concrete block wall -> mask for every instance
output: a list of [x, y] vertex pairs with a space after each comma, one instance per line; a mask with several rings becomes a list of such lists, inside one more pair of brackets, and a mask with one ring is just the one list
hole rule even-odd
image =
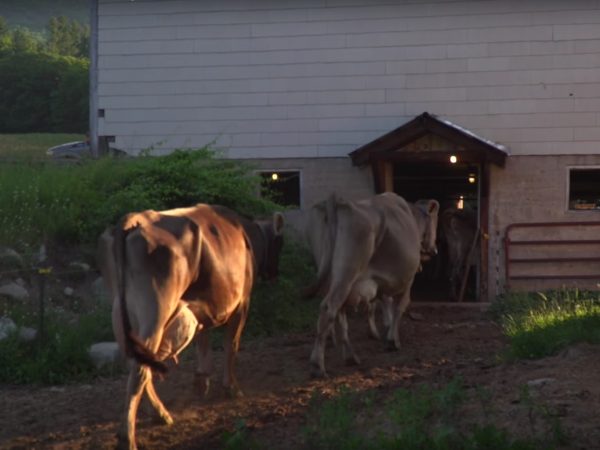
[[[600, 155], [567, 155], [549, 156], [512, 156], [507, 159], [504, 169], [492, 165], [491, 176], [489, 234], [489, 258], [490, 262], [488, 283], [490, 299], [503, 292], [506, 285], [505, 268], [504, 238], [507, 226], [514, 223], [551, 222], [587, 222], [600, 221], [600, 210], [568, 210], [568, 196], [569, 168], [576, 166], [600, 167]], [[541, 239], [559, 237], [563, 239], [599, 239], [600, 226], [571, 228], [558, 237], [554, 231], [542, 229], [536, 229], [516, 237], [520, 239]], [[524, 281], [512, 283], [513, 288], [519, 290], [530, 290], [576, 286], [585, 288], [598, 289], [600, 279], [584, 281], [557, 280], [544, 282], [532, 281]], [[589, 255], [594, 253], [594, 248], [573, 246], [560, 249], [564, 256]], [[548, 264], [543, 267], [537, 266], [518, 270], [532, 269], [536, 273], [555, 273], [569, 269], [557, 264]], [[600, 262], [591, 262], [582, 267], [574, 268], [572, 273], [600, 273]]]

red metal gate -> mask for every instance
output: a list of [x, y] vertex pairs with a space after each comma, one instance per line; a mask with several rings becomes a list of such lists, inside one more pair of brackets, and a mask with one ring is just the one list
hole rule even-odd
[[556, 281], [593, 280], [600, 280], [600, 221], [586, 222], [513, 223], [506, 228], [504, 241], [505, 251], [505, 272], [507, 289], [511, 288], [511, 281], [524, 280], [552, 280]]

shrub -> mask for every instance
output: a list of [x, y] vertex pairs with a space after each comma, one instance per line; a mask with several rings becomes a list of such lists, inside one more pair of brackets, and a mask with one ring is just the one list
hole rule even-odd
[[248, 166], [228, 160], [216, 158], [211, 150], [202, 149], [193, 151], [178, 151], [165, 156], [144, 156], [133, 158], [90, 160], [80, 165], [33, 165], [25, 164], [0, 166], [0, 243], [15, 245], [15, 241], [28, 248], [37, 247], [43, 240], [68, 244], [95, 244], [97, 238], [106, 226], [117, 221], [124, 213], [149, 209], [159, 210], [192, 205], [201, 202], [225, 205], [243, 214], [251, 215], [264, 214], [275, 209], [276, 205], [257, 196], [259, 181]]
[[86, 132], [88, 128], [88, 74], [89, 64], [87, 60], [33, 52], [23, 52], [6, 55], [0, 59], [0, 133], [42, 132], [46, 131], [65, 132]]

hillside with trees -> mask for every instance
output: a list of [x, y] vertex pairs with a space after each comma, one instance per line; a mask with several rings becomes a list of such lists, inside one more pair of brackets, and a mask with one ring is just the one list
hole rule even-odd
[[66, 16], [50, 17], [43, 32], [20, 26], [15, 26], [0, 15], [0, 133], [55, 132], [73, 132], [82, 133], [88, 130], [89, 42], [90, 31], [89, 25]]

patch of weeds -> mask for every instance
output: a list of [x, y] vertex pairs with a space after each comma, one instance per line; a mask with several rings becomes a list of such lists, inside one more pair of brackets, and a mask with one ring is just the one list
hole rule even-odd
[[280, 256], [279, 275], [276, 282], [258, 282], [253, 291], [248, 321], [244, 335], [251, 337], [257, 337], [272, 336], [282, 332], [299, 332], [312, 330], [316, 323], [319, 300], [302, 298], [302, 291], [312, 280], [314, 276], [314, 270], [311, 257], [306, 248], [296, 241], [287, 236]]
[[313, 396], [310, 401], [307, 425], [305, 431], [305, 436], [307, 447], [313, 449], [362, 449], [367, 448], [368, 441], [358, 433], [356, 425], [358, 416], [357, 412], [363, 404], [360, 400], [358, 395], [352, 392], [346, 387], [342, 387], [333, 398], [327, 399], [320, 395]]
[[[0, 342], [0, 382], [20, 384], [25, 383], [58, 384], [86, 380], [107, 372], [97, 370], [93, 364], [88, 354], [88, 348], [92, 343], [104, 340], [112, 340], [112, 332], [109, 312], [103, 309], [79, 317], [77, 320], [69, 319], [58, 311], [50, 311], [45, 318], [44, 333], [32, 341], [26, 342], [20, 339], [16, 331]], [[20, 316], [15, 315], [14, 319], [21, 327]]]
[[[411, 390], [399, 389], [387, 400], [342, 389], [332, 398], [314, 397], [311, 401], [307, 419], [308, 423], [305, 433], [306, 449], [359, 449], [448, 450], [534, 450], [549, 449], [564, 441], [559, 422], [551, 422], [555, 430], [551, 435], [539, 437], [532, 428], [532, 437], [525, 439], [515, 439], [505, 430], [494, 425], [487, 416], [491, 410], [484, 414], [483, 423], [461, 423], [461, 409], [469, 398], [460, 379], [455, 379], [443, 387], [437, 389], [425, 384]], [[549, 415], [542, 407], [533, 401], [531, 414], [547, 419]], [[492, 400], [481, 389], [476, 392], [480, 402], [487, 403]]]
[[510, 347], [506, 358], [539, 358], [555, 354], [560, 350], [575, 343], [582, 342], [600, 343], [600, 300], [597, 293], [584, 292], [577, 290], [563, 290], [544, 293], [539, 292], [535, 294], [511, 294], [497, 301], [492, 309], [492, 313], [495, 318], [502, 326], [505, 333], [510, 339]]
[[260, 450], [261, 448], [257, 441], [252, 438], [244, 420], [240, 420], [236, 423], [234, 431], [225, 431], [222, 436], [222, 448], [226, 450]]
[[566, 444], [568, 441], [568, 437], [556, 412], [548, 405], [539, 401], [534, 398], [528, 385], [524, 385], [520, 387], [519, 397], [519, 401], [527, 410], [527, 415], [531, 434], [535, 436], [544, 436], [549, 449], [554, 444]]

